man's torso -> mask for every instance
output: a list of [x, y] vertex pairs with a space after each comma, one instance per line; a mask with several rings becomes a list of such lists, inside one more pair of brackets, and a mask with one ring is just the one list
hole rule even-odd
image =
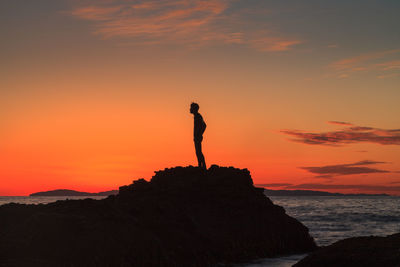
[[198, 113], [194, 115], [194, 139], [200, 141], [202, 140], [202, 136], [204, 131], [204, 127], [205, 123], [201, 115], [201, 114]]

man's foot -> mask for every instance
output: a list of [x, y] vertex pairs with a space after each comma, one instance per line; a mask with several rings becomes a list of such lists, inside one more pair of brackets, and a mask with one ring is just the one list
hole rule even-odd
[[207, 170], [206, 166], [198, 166], [198, 168], [204, 171], [208, 171]]

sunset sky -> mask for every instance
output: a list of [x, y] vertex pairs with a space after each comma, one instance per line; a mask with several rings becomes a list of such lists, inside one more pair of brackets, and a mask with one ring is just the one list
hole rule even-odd
[[34, 192], [64, 188], [92, 192], [111, 190], [140, 178], [150, 179], [154, 171], [168, 167], [197, 164], [193, 142], [193, 117], [189, 112], [190, 102], [199, 102], [201, 113], [208, 126], [204, 136], [203, 147], [207, 163], [250, 169], [255, 184], [272, 189], [304, 189], [348, 193], [387, 193], [400, 196], [400, 0], [336, 0], [273, 1], [263, 0], [175, 0], [168, 1], [141, 0], [8, 0], [0, 2], [0, 195], [27, 195]]

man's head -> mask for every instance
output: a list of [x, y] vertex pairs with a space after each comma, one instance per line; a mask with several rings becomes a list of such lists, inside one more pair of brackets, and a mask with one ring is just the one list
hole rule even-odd
[[190, 108], [190, 113], [194, 114], [198, 113], [199, 107], [199, 105], [197, 103], [193, 102], [192, 101]]

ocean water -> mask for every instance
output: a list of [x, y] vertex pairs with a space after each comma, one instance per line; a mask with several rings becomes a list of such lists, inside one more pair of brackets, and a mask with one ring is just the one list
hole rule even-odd
[[67, 196], [63, 197], [55, 196], [45, 196], [47, 197], [41, 196], [34, 197], [24, 196], [0, 196], [0, 205], [10, 203], [31, 204], [45, 204], [57, 201], [57, 200], [76, 199], [83, 199], [87, 198], [98, 199], [102, 199], [106, 197], [104, 196], [92, 196], [88, 197], [80, 196]]
[[[357, 236], [367, 236], [371, 235], [384, 236], [400, 232], [400, 197], [364, 196], [303, 196], [299, 197], [287, 196], [275, 196], [270, 198], [274, 203], [285, 208], [287, 214], [297, 219], [309, 228], [311, 234], [319, 246], [324, 246], [345, 238]], [[269, 266], [278, 267], [286, 267], [291, 266], [306, 255], [289, 255], [281, 257], [264, 259], [260, 259], [249, 263], [235, 265], [238, 267], [265, 267]], [[29, 204], [47, 203], [65, 199], [82, 199], [88, 197], [0, 197], [0, 205], [11, 202]], [[105, 197], [90, 197], [97, 199], [101, 199]]]
[[[319, 246], [325, 246], [345, 238], [360, 236], [367, 236], [371, 235], [380, 236], [384, 236], [400, 232], [400, 197], [366, 196], [301, 196], [297, 197], [289, 196], [274, 196], [269, 198], [276, 204], [285, 208], [287, 214], [297, 219], [309, 228], [311, 234]], [[239, 267], [286, 267], [291, 266], [304, 257], [306, 255], [293, 255], [289, 256], [270, 259], [262, 259], [246, 264], [236, 265]]]
[[344, 196], [334, 197], [330, 196], [310, 197], [277, 197], [269, 197], [274, 203], [284, 207], [287, 214], [297, 219], [309, 228], [311, 234], [319, 246], [324, 246], [345, 238], [357, 236], [367, 236], [371, 235], [384, 236], [400, 232], [400, 197], [362, 196]]

